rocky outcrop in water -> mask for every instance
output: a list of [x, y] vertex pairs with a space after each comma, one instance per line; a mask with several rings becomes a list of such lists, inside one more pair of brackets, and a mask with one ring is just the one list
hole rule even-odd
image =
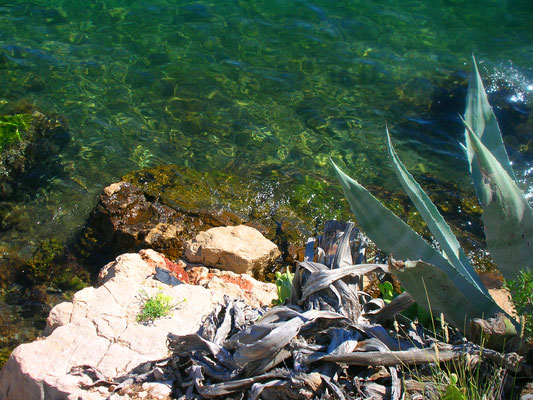
[[275, 243], [281, 251], [285, 261], [291, 261], [297, 250], [288, 244], [303, 244], [311, 229], [288, 204], [270, 202], [263, 198], [260, 190], [234, 177], [203, 175], [187, 168], [174, 165], [169, 165], [143, 170], [126, 175], [121, 182], [115, 183], [105, 188], [82, 233], [79, 247], [84, 256], [89, 257], [89, 264], [102, 264], [122, 253], [149, 247], [161, 252], [173, 260], [183, 256], [185, 242], [192, 239], [200, 232], [216, 227], [244, 224], [256, 228], [268, 239]]
[[[193, 267], [185, 280], [195, 284], [177, 283], [174, 287], [155, 279], [156, 272], [163, 270], [175, 277], [180, 267], [153, 250], [143, 250], [135, 254], [124, 254], [102, 269], [100, 276], [100, 286], [86, 288], [76, 293], [71, 302], [61, 303], [52, 309], [42, 339], [16, 348], [0, 374], [0, 398], [7, 400], [29, 400], [46, 398], [63, 399], [106, 399], [110, 394], [107, 388], [92, 389], [84, 386], [93, 382], [80, 370], [89, 370], [103, 380], [110, 380], [134, 370], [142, 373], [143, 368], [150, 368], [158, 360], [168, 357], [167, 337], [169, 333], [178, 334], [189, 334], [197, 331], [204, 317], [213, 311], [228, 293], [255, 307], [269, 304], [276, 296], [275, 285], [258, 282], [248, 276]], [[141, 309], [143, 296], [154, 296], [159, 292], [171, 297], [176, 306], [171, 315], [146, 324], [137, 322], [137, 317]], [[150, 392], [153, 398], [165, 398], [165, 384], [146, 386], [145, 391]]]

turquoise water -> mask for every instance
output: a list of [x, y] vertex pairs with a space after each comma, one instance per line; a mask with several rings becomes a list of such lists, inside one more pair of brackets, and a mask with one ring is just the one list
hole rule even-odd
[[50, 232], [64, 238], [83, 222], [102, 187], [134, 169], [166, 163], [187, 165], [202, 171], [221, 169], [263, 182], [267, 190], [282, 185], [283, 196], [320, 197], [315, 213], [337, 206], [338, 199], [316, 191], [313, 181], [334, 183], [328, 156], [344, 167], [365, 184], [395, 188], [384, 154], [383, 137], [385, 123], [389, 125], [402, 158], [415, 175], [429, 172], [442, 181], [454, 180], [467, 187], [466, 167], [457, 143], [462, 134], [458, 119], [471, 52], [475, 53], [490, 91], [499, 94], [500, 105], [516, 119], [501, 125], [526, 192], [531, 186], [532, 124], [530, 113], [533, 90], [533, 30], [530, 23], [533, 12], [530, 1], [226, 1], [214, 2], [166, 1], [80, 1], [3, 2], [0, 8], [0, 104], [5, 108], [26, 101], [49, 113], [56, 113], [67, 120], [74, 141], [61, 154], [66, 174], [46, 176], [46, 185], [30, 192], [24, 201], [5, 207], [23, 221], [0, 233], [0, 240], [5, 246], [17, 243], [26, 254]]
[[327, 157], [331, 157], [364, 184], [398, 190], [385, 157], [383, 137], [385, 124], [389, 125], [402, 160], [415, 175], [429, 174], [440, 182], [456, 182], [470, 191], [465, 161], [457, 144], [463, 134], [457, 117], [462, 109], [466, 78], [471, 66], [470, 53], [475, 53], [489, 90], [494, 96], [508, 148], [526, 191], [531, 192], [533, 119], [530, 114], [533, 96], [533, 3], [527, 0], [491, 1], [238, 1], [96, 1], [86, 2], [49, 0], [28, 2], [11, 1], [0, 4], [0, 105], [5, 109], [24, 101], [67, 119], [73, 141], [62, 153], [63, 174], [45, 176], [46, 184], [26, 194], [24, 200], [2, 206], [14, 223], [0, 232], [1, 246], [15, 247], [24, 256], [30, 255], [38, 242], [51, 235], [65, 239], [85, 220], [102, 188], [131, 170], [170, 162], [205, 171], [221, 169], [263, 183], [265, 192], [275, 191], [272, 201], [310, 201], [312, 214], [334, 213], [341, 199]]

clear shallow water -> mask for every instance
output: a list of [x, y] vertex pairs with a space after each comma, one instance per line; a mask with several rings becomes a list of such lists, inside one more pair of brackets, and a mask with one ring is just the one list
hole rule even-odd
[[457, 142], [463, 133], [458, 121], [471, 52], [475, 52], [488, 88], [498, 96], [502, 110], [520, 117], [520, 124], [503, 120], [502, 127], [513, 159], [527, 191], [531, 186], [532, 152], [531, 145], [533, 121], [529, 115], [533, 97], [533, 31], [530, 24], [533, 8], [530, 1], [271, 1], [104, 1], [82, 2], [53, 0], [27, 2], [13, 1], [0, 4], [0, 104], [6, 108], [22, 100], [67, 119], [73, 139], [62, 155], [65, 174], [46, 177], [47, 184], [27, 194], [26, 201], [5, 205], [11, 218], [19, 221], [0, 233], [2, 246], [16, 246], [23, 255], [29, 255], [38, 242], [51, 235], [64, 239], [83, 222], [102, 188], [130, 170], [167, 163], [186, 165], [201, 171], [220, 169], [264, 183], [266, 193], [278, 188], [272, 201], [310, 201], [314, 213], [334, 214], [341, 199], [327, 157], [331, 157], [364, 184], [396, 189], [393, 174], [386, 161], [383, 138], [384, 126], [388, 122], [401, 158], [415, 175], [429, 173], [441, 181], [454, 181], [465, 187], [469, 185], [466, 166]]

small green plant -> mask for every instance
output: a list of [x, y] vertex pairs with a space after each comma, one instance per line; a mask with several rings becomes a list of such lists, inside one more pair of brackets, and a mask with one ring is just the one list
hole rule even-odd
[[431, 369], [431, 375], [422, 377], [416, 371], [413, 376], [424, 384], [432, 386], [438, 390], [432, 392], [427, 398], [439, 400], [499, 399], [503, 397], [505, 375], [499, 367], [490, 365], [490, 366], [479, 363], [469, 365], [466, 360], [462, 360], [443, 364], [434, 364]]
[[[425, 398], [436, 400], [463, 400], [478, 399], [483, 400], [504, 398], [506, 374], [505, 369], [490, 362], [483, 362], [479, 359], [467, 356], [445, 362], [436, 361], [420, 371], [416, 366], [407, 368], [408, 375], [423, 384], [425, 388]], [[437, 336], [437, 325], [433, 324], [433, 335]], [[445, 342], [449, 341], [447, 333], [445, 333]], [[441, 321], [441, 329], [445, 321]], [[514, 398], [511, 389], [511, 398]]]
[[[474, 399], [484, 400], [504, 398], [505, 382], [507, 372], [502, 366], [482, 360], [482, 355], [485, 343], [482, 338], [481, 343], [481, 352], [479, 356], [471, 356], [467, 354], [463, 357], [440, 363], [437, 358], [431, 363], [419, 369], [418, 365], [406, 366], [406, 375], [422, 384], [424, 388], [424, 398], [434, 400], [467, 400]], [[431, 322], [427, 324], [429, 333], [435, 338], [439, 337], [446, 343], [450, 343], [448, 327], [443, 314], [437, 317], [430, 313], [426, 312], [428, 317]], [[511, 399], [513, 393], [511, 388]]]
[[155, 319], [171, 315], [171, 311], [187, 299], [183, 299], [180, 303], [173, 304], [171, 296], [167, 295], [160, 291], [154, 296], [150, 296], [142, 289], [140, 293], [142, 297], [142, 308], [137, 317], [137, 322], [153, 322]]
[[511, 301], [515, 308], [517, 315], [521, 317], [523, 321], [523, 333], [526, 338], [533, 339], [533, 272], [521, 271], [515, 280], [505, 280], [505, 287], [509, 290], [511, 297]]
[[291, 294], [292, 285], [292, 281], [294, 276], [287, 267], [286, 273], [282, 273], [277, 270], [275, 274], [276, 278], [275, 284], [277, 289], [278, 299], [273, 301], [273, 304], [276, 305], [283, 304], [287, 298], [289, 298]]
[[492, 365], [484, 365], [481, 363], [468, 364], [466, 360], [453, 362], [445, 366], [443, 371], [444, 381], [444, 389], [439, 399], [448, 400], [492, 399], [502, 398], [504, 387], [505, 374], [500, 367]]
[[394, 291], [394, 289], [392, 283], [388, 281], [384, 281], [383, 283], [379, 283], [378, 285], [378, 289], [379, 289], [382, 296], [382, 298], [385, 302], [387, 304], [391, 302], [393, 298], [397, 295]]

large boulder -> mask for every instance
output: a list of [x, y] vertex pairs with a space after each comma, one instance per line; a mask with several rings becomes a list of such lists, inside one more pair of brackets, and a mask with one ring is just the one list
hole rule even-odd
[[276, 245], [265, 237], [258, 231], [251, 227], [240, 225], [239, 226], [217, 227], [200, 233], [192, 240], [187, 242], [185, 256], [190, 262], [199, 263], [211, 267], [232, 271], [239, 274], [246, 273], [254, 276], [260, 276], [263, 270], [274, 262], [281, 255]]
[[[0, 374], [0, 398], [4, 400], [63, 399], [106, 399], [111, 393], [84, 389], [80, 385], [92, 382], [86, 375], [76, 373], [79, 368], [92, 368], [109, 380], [124, 375], [139, 365], [168, 357], [167, 334], [189, 334], [197, 331], [204, 317], [209, 314], [228, 292], [254, 306], [268, 305], [275, 296], [275, 285], [258, 282], [247, 276], [243, 281], [236, 277], [231, 281], [213, 277], [221, 272], [214, 271], [210, 279], [205, 279], [211, 271], [197, 269], [185, 278], [181, 267], [153, 250], [143, 250], [138, 253], [122, 255], [102, 269], [99, 278], [99, 286], [86, 288], [76, 293], [71, 302], [61, 303], [52, 309], [42, 338], [31, 343], [21, 345], [14, 350]], [[160, 291], [179, 305], [170, 316], [158, 319], [148, 324], [137, 322], [137, 316], [142, 308], [142, 296], [153, 296]], [[157, 267], [168, 271], [176, 277], [199, 285], [179, 284], [171, 287], [153, 278]], [[261, 295], [250, 296], [251, 292], [261, 292]], [[218, 283], [206, 288], [213, 280]]]

